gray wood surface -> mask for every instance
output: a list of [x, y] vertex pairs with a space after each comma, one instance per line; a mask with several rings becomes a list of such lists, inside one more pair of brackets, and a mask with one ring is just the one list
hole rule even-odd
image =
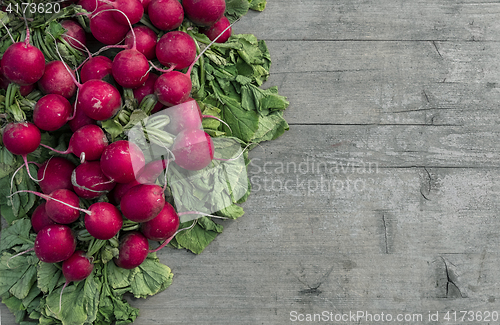
[[[330, 313], [337, 315], [361, 312], [395, 317], [392, 322], [375, 322], [382, 324], [499, 324], [493, 321], [444, 320], [445, 313], [465, 311], [500, 313], [500, 141], [500, 2], [476, 0], [269, 0], [267, 8], [263, 13], [250, 13], [235, 26], [236, 33], [252, 33], [266, 40], [273, 60], [272, 75], [266, 86], [277, 85], [291, 103], [285, 115], [290, 124], [290, 131], [280, 138], [253, 150], [249, 170], [255, 192], [243, 206], [247, 214], [237, 221], [221, 221], [226, 230], [200, 255], [166, 248], [158, 256], [175, 272], [173, 285], [164, 292], [146, 300], [134, 300], [132, 304], [142, 310], [137, 325], [168, 324], [269, 324], [317, 323], [338, 324], [374, 324], [365, 318], [336, 322], [293, 322], [293, 315]], [[2, 324], [13, 324], [12, 318], [2, 304]], [[416, 318], [412, 321], [394, 321], [399, 314]], [[429, 320], [429, 314], [439, 313], [439, 321]]]

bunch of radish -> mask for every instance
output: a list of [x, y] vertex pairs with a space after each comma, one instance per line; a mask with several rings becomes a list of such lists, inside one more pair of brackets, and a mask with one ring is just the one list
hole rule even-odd
[[[54, 152], [54, 156], [38, 166], [38, 174], [29, 176], [39, 185], [40, 192], [24, 190], [12, 193], [29, 192], [42, 198], [31, 216], [33, 229], [37, 234], [33, 249], [40, 260], [49, 263], [61, 263], [66, 282], [83, 280], [93, 272], [93, 258], [79, 248], [83, 246], [74, 230], [78, 222], [83, 222], [88, 235], [99, 240], [119, 239], [119, 252], [113, 260], [117, 266], [127, 269], [138, 267], [151, 251], [148, 240], [163, 242], [160, 248], [167, 244], [179, 230], [179, 215], [173, 206], [165, 200], [165, 188], [155, 182], [170, 162], [185, 170], [200, 170], [207, 167], [214, 158], [214, 146], [211, 138], [202, 128], [202, 115], [199, 105], [190, 97], [192, 86], [190, 75], [194, 65], [202, 53], [197, 53], [197, 44], [189, 34], [178, 29], [186, 18], [199, 27], [212, 41], [225, 42], [231, 34], [231, 25], [225, 15], [225, 0], [183, 0], [182, 4], [177, 0], [80, 0], [78, 4], [87, 10], [92, 36], [101, 43], [120, 51], [112, 58], [100, 55], [101, 51], [88, 57], [81, 67], [72, 68], [62, 61], [45, 62], [43, 52], [30, 44], [28, 31], [25, 41], [13, 43], [4, 53], [1, 61], [0, 78], [21, 87], [38, 88], [43, 94], [34, 107], [32, 120], [11, 121], [4, 126], [2, 134], [3, 146], [13, 154], [22, 156], [27, 169], [29, 162], [27, 157], [41, 146]], [[151, 95], [158, 101], [152, 112], [166, 112], [169, 122], [162, 131], [172, 137], [171, 143], [164, 143], [172, 157], [147, 162], [142, 149], [133, 142], [123, 139], [112, 142], [102, 128], [102, 122], [120, 114], [123, 104], [122, 89], [131, 89], [138, 102]], [[86, 34], [76, 21], [68, 20], [62, 24], [67, 30], [65, 38], [71, 46], [90, 54], [86, 47]], [[56, 132], [65, 128], [73, 132], [66, 150], [55, 150], [42, 142], [42, 132]], [[161, 37], [151, 28], [139, 23], [146, 12], [153, 27], [160, 30]], [[123, 231], [124, 222], [138, 223], [132, 231]], [[87, 208], [82, 208], [82, 200], [93, 203]], [[164, 68], [156, 67], [151, 60], [157, 60]]]

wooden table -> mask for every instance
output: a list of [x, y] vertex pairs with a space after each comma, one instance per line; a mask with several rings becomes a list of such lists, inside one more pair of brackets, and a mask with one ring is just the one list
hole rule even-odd
[[[180, 250], [164, 249], [159, 256], [174, 272], [174, 284], [164, 292], [146, 300], [133, 300], [142, 313], [134, 324], [312, 324], [463, 324], [483, 317], [486, 321], [467, 324], [491, 324], [500, 311], [500, 198], [500, 127], [500, 1], [420, 0], [269, 0], [265, 12], [248, 14], [235, 28], [236, 33], [252, 33], [266, 40], [273, 59], [272, 74], [267, 86], [277, 85], [291, 103], [285, 115], [291, 129], [281, 138], [252, 150], [250, 170], [254, 192], [244, 206], [247, 215], [235, 221], [223, 221], [226, 230], [199, 256]], [[2, 304], [2, 325], [13, 324], [13, 319]], [[300, 322], [316, 314], [332, 321]], [[473, 311], [465, 319], [460, 311]]]

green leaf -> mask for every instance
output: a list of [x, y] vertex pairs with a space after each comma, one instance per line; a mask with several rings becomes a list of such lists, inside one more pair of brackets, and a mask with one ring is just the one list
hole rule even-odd
[[50, 263], [40, 262], [38, 266], [37, 280], [37, 285], [40, 290], [45, 293], [51, 293], [54, 289], [57, 286], [62, 282], [66, 281], [62, 278], [62, 273], [60, 269], [54, 263]]
[[131, 291], [136, 298], [146, 298], [147, 296], [151, 296], [160, 292], [167, 288], [172, 282], [173, 275], [169, 267], [160, 263], [158, 259], [153, 257], [149, 257], [141, 265], [137, 267], [138, 272], [134, 274], [134, 277], [131, 283]]
[[221, 115], [224, 121], [230, 125], [231, 129], [226, 126], [223, 126], [224, 130], [233, 136], [238, 138], [246, 142], [250, 142], [258, 128], [258, 114], [254, 111], [250, 111], [244, 110], [239, 102], [232, 98], [219, 94], [219, 97], [224, 104], [221, 108]]
[[[32, 253], [26, 253], [22, 255], [11, 258], [13, 255], [4, 251], [0, 259], [0, 296], [4, 297], [9, 295], [10, 290], [14, 287], [13, 291], [15, 292], [19, 299], [25, 298], [28, 294], [33, 283], [31, 282], [32, 268], [35, 268], [35, 264], [37, 260], [36, 257], [31, 256]], [[21, 282], [21, 279], [25, 274], [30, 277], [30, 281], [23, 281], [21, 285], [17, 283]]]
[[250, 9], [258, 11], [263, 11], [266, 7], [267, 1], [265, 0], [249, 0], [250, 2]]
[[217, 236], [217, 232], [208, 230], [206, 230], [202, 227], [197, 224], [191, 229], [180, 233], [175, 237], [177, 242], [180, 246], [189, 250], [196, 254], [200, 254]]
[[250, 141], [254, 144], [264, 141], [268, 141], [273, 140], [282, 135], [289, 127], [286, 121], [283, 117], [283, 112], [279, 111], [270, 114], [266, 116], [261, 116], [259, 119], [259, 127], [252, 140]]
[[119, 135], [123, 134], [124, 129], [123, 128], [123, 127], [119, 122], [114, 119], [109, 119], [107, 120], [102, 122], [102, 127], [105, 131], [111, 135], [113, 142]]
[[19, 299], [23, 299], [27, 297], [33, 285], [36, 281], [36, 272], [37, 274], [36, 266], [32, 265], [26, 271], [22, 277], [10, 288], [9, 292], [14, 296]]
[[93, 274], [92, 274], [84, 280], [67, 286], [63, 291], [62, 298], [61, 310], [59, 310], [60, 294], [62, 287], [60, 287], [48, 295], [46, 301], [46, 307], [44, 311], [46, 315], [57, 319], [61, 321], [63, 325], [91, 324], [97, 317], [97, 313], [101, 286], [100, 282], [96, 281]]
[[233, 22], [238, 18], [246, 14], [248, 11], [250, 7], [248, 0], [226, 0], [226, 10], [225, 14], [228, 19], [232, 22]]
[[29, 219], [25, 218], [16, 221], [10, 226], [2, 230], [2, 234], [0, 242], [0, 250], [3, 251], [12, 248], [13, 246], [27, 244], [25, 243], [33, 244], [30, 238], [31, 222]]
[[23, 305], [22, 304], [22, 300], [19, 299], [13, 296], [10, 296], [12, 297], [2, 299], [2, 303], [4, 303], [10, 311], [14, 314], [16, 323], [19, 323], [25, 318], [26, 312]]

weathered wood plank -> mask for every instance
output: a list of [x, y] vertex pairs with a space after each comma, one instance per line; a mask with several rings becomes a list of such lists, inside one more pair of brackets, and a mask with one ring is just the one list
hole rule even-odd
[[267, 85], [278, 85], [281, 94], [287, 96], [291, 104], [286, 113], [287, 120], [291, 123], [306, 124], [324, 123], [337, 124], [414, 124], [455, 125], [489, 125], [497, 122], [496, 112], [500, 98], [498, 83], [500, 79], [500, 43], [410, 42], [287, 42], [273, 41], [268, 43], [274, 62], [271, 77]]
[[271, 40], [363, 40], [367, 41], [378, 40], [457, 40], [470, 41], [499, 40], [500, 28], [498, 21], [500, 6], [499, 2], [477, 0], [467, 1], [445, 0], [436, 1], [428, 0], [411, 1], [397, 0], [378, 1], [374, 0], [342, 0], [338, 1], [330, 0], [274, 0], [268, 2], [267, 9], [261, 13], [252, 12], [243, 20], [236, 25], [235, 29], [238, 33], [249, 32], [256, 34], [259, 38]]

